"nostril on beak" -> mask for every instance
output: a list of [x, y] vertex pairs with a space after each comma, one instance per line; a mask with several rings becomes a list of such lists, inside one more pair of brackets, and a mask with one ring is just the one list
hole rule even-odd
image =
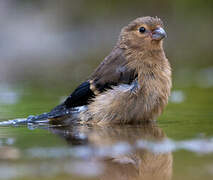
[[166, 37], [167, 37], [167, 35], [164, 29], [160, 27], [160, 28], [155, 29], [152, 33], [152, 39], [155, 40], [160, 40]]

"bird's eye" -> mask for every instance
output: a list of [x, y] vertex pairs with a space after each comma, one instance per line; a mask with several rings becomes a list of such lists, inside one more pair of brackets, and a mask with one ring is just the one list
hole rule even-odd
[[140, 33], [143, 33], [147, 30], [143, 27], [140, 27], [139, 30]]

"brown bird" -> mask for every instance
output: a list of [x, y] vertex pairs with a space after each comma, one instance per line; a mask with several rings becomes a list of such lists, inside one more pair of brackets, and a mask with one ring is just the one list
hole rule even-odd
[[156, 17], [141, 17], [130, 22], [127, 26], [123, 27], [119, 36], [117, 43], [111, 52], [103, 61], [87, 80], [77, 87], [71, 95], [61, 104], [44, 116], [50, 119], [55, 119], [65, 117], [67, 122], [92, 123], [104, 124], [107, 123], [138, 123], [144, 121], [148, 121], [155, 120], [162, 112], [165, 106], [168, 102], [168, 98], [170, 94], [171, 84], [171, 70], [169, 62], [165, 55], [163, 48], [163, 40], [167, 33], [164, 31], [162, 21]]

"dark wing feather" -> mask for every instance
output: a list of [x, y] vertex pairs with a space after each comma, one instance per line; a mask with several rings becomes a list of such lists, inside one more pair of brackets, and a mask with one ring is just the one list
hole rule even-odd
[[110, 55], [105, 58], [103, 62], [102, 62], [91, 76], [89, 80], [83, 83], [79, 86], [76, 89], [65, 101], [63, 104], [67, 108], [71, 108], [84, 105], [87, 105], [92, 98], [97, 94], [101, 93], [106, 90], [111, 88], [113, 86], [124, 83], [125, 84], [129, 84], [134, 81], [134, 80], [137, 76], [137, 74], [135, 74], [135, 70], [129, 69], [126, 66], [127, 62], [125, 58], [123, 56], [122, 50], [118, 48], [117, 49], [115, 48], [111, 53]]
[[68, 108], [80, 106], [88, 104], [89, 97], [90, 98], [91, 98], [95, 96], [95, 95], [91, 89], [90, 88], [90, 83], [91, 82], [87, 81], [83, 83], [75, 89], [73, 93], [66, 99], [64, 103], [66, 107], [70, 107]]
[[[44, 117], [50, 118], [48, 119], [60, 117], [64, 115], [69, 115], [69, 111], [66, 111], [70, 108], [79, 107], [77, 106], [87, 105], [89, 101], [89, 99], [95, 96], [95, 95], [91, 89], [90, 88], [90, 83], [91, 82], [88, 81], [84, 82], [75, 89], [73, 93], [69, 96], [67, 98], [63, 103], [57, 106], [48, 113], [44, 115], [46, 116]], [[35, 117], [38, 119], [42, 118], [44, 116], [38, 116], [40, 117]]]

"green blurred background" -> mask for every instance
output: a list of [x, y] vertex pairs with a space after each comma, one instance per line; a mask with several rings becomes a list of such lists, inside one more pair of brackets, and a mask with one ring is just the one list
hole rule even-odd
[[0, 3], [0, 20], [1, 24], [0, 37], [0, 82], [8, 82], [17, 84], [35, 82], [41, 86], [64, 85], [71, 86], [73, 82], [78, 82], [84, 80], [107, 54], [109, 53], [116, 42], [121, 28], [136, 17], [143, 16], [159, 16], [164, 22], [168, 37], [165, 41], [165, 47], [166, 53], [172, 65], [174, 72], [175, 85], [180, 81], [187, 84], [193, 81], [201, 82], [199, 78], [195, 79], [194, 69], [206, 68], [212, 66], [212, 62], [213, 53], [212, 49], [213, 41], [212, 31], [213, 27], [213, 1], [209, 0], [163, 0], [159, 1], [149, 0], [150, 1], [138, 0], [131, 1], [125, 0], [89, 0], [80, 0], [76, 1], [72, 0], [2, 0]]

